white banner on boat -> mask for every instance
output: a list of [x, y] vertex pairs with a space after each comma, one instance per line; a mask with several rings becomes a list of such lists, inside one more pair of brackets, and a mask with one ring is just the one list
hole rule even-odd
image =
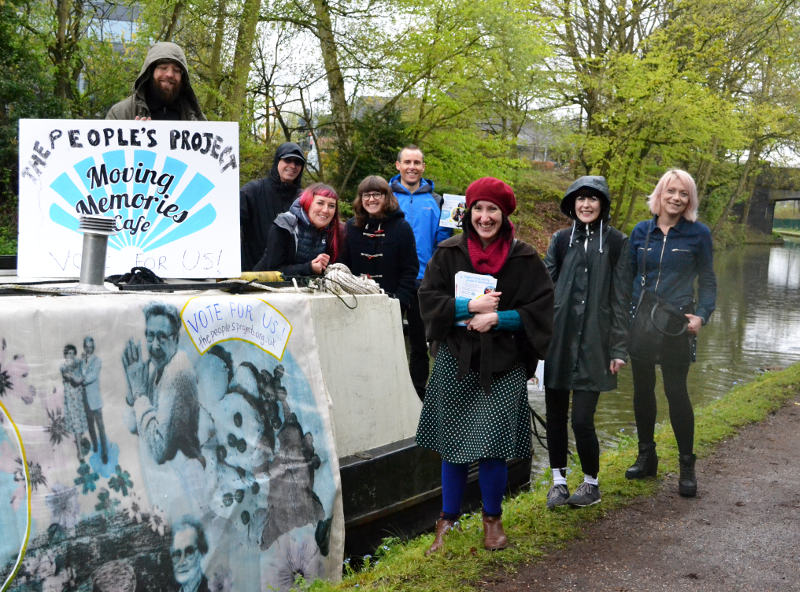
[[[256, 304], [250, 297], [219, 294], [202, 296], [121, 294], [51, 298], [6, 296], [0, 316], [0, 590], [173, 590], [194, 582], [199, 590], [248, 592], [289, 591], [296, 575], [337, 580], [341, 577], [344, 536], [339, 465], [309, 297], [295, 294], [270, 294]], [[214, 316], [253, 318], [252, 327], [278, 314], [292, 331], [278, 355], [232, 333], [218, 336], [205, 352], [193, 344], [190, 323], [200, 324], [200, 309]]]
[[106, 216], [115, 220], [116, 233], [109, 238], [105, 275], [126, 273], [135, 265], [150, 268], [157, 276], [187, 278], [232, 277], [240, 274], [238, 123], [232, 122], [122, 121], [91, 120], [19, 120], [19, 219], [18, 274], [25, 278], [48, 277], [72, 278], [79, 276], [83, 235], [78, 228], [80, 215]]

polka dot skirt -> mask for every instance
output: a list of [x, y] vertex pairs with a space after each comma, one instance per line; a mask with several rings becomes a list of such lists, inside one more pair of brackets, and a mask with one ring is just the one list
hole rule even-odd
[[526, 379], [524, 368], [521, 364], [502, 374], [493, 375], [491, 393], [487, 395], [479, 383], [479, 372], [471, 371], [459, 381], [456, 358], [450, 352], [445, 343], [439, 349], [427, 387], [416, 438], [417, 445], [438, 451], [444, 460], [453, 463], [467, 463], [486, 458], [527, 458], [531, 456], [530, 410], [527, 402]]

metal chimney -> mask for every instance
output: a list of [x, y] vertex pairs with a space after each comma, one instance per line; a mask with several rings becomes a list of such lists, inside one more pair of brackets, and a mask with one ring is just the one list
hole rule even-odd
[[105, 267], [108, 237], [116, 233], [114, 219], [105, 216], [93, 215], [81, 215], [79, 225], [79, 229], [84, 233], [80, 274], [79, 287], [91, 291], [101, 291], [106, 289], [104, 285]]

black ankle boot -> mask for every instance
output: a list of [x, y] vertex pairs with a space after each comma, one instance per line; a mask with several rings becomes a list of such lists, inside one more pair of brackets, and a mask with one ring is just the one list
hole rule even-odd
[[686, 454], [679, 457], [680, 470], [679, 483], [679, 494], [684, 497], [692, 497], [696, 496], [697, 487], [697, 483], [695, 471], [696, 454]]
[[655, 443], [640, 443], [638, 445], [639, 453], [635, 462], [632, 466], [627, 469], [625, 476], [628, 479], [643, 479], [641, 478], [656, 476], [657, 472], [658, 460], [655, 449]]

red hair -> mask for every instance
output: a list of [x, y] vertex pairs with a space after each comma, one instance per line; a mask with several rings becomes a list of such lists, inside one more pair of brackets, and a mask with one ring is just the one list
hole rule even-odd
[[337, 192], [331, 187], [323, 183], [314, 183], [305, 189], [302, 193], [299, 199], [299, 204], [308, 215], [309, 208], [315, 196], [319, 196], [336, 199], [336, 206], [333, 218], [325, 229], [327, 246], [326, 251], [331, 257], [331, 263], [336, 262], [343, 239], [343, 225], [340, 221], [339, 217], [338, 200], [339, 198]]

